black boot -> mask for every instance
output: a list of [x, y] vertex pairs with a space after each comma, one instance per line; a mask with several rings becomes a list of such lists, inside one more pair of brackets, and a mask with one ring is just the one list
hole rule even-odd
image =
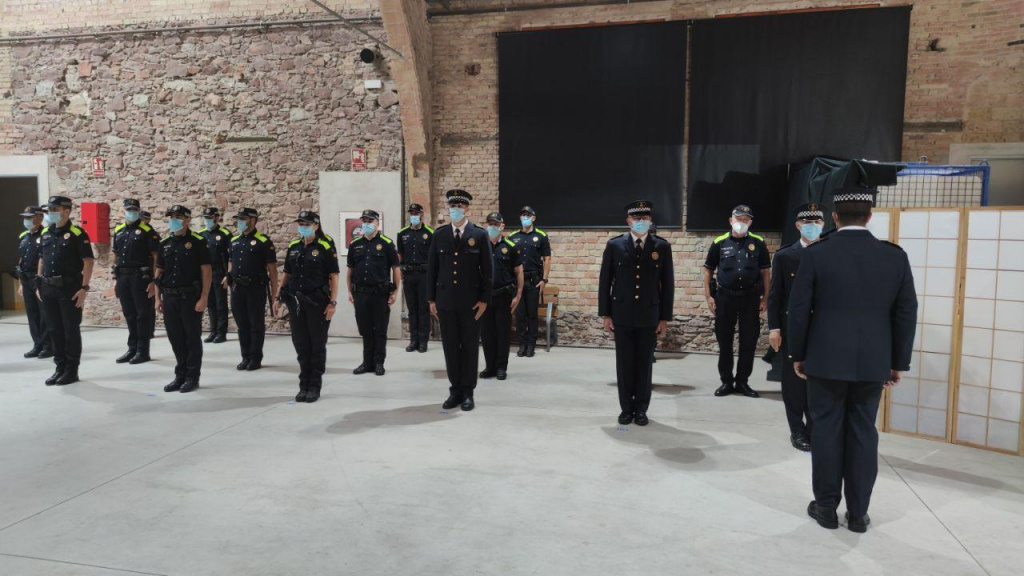
[[366, 363], [363, 363], [353, 370], [353, 374], [358, 375], [366, 373], [371, 371], [370, 365]]
[[143, 350], [141, 348], [129, 362], [129, 364], [135, 365], [145, 363], [151, 361], [151, 358], [148, 350]]
[[175, 392], [180, 390], [184, 382], [184, 378], [175, 377], [175, 379], [163, 388], [164, 392]]
[[526, 354], [527, 346], [524, 342], [523, 344], [521, 344], [517, 352], [517, 357], [524, 357]]
[[194, 379], [185, 379], [179, 390], [180, 393], [188, 393], [193, 391], [199, 388], [199, 382]]
[[379, 363], [375, 365], [375, 374], [378, 376], [382, 376], [386, 374], [385, 368], [383, 363]]
[[55, 385], [62, 375], [64, 371], [64, 369], [60, 367], [57, 367], [54, 373], [50, 377], [45, 380], [45, 386], [51, 386]]
[[479, 373], [479, 378], [484, 379], [489, 379], [495, 377], [497, 373], [497, 371], [493, 369], [487, 368]]
[[213, 338], [213, 343], [217, 344], [226, 342], [227, 340], [226, 335], [223, 333], [218, 333], [214, 339]]
[[236, 370], [241, 371], [246, 371], [249, 363], [249, 359], [244, 359], [236, 366]]
[[734, 391], [733, 384], [729, 383], [724, 383], [713, 393], [717, 397], [721, 397], [731, 395]]
[[136, 350], [130, 349], [121, 356], [117, 358], [115, 362], [120, 364], [129, 362], [136, 354]]
[[248, 362], [246, 369], [248, 371], [255, 371], [261, 369], [262, 367], [261, 359], [253, 359]]
[[47, 348], [43, 348], [39, 353], [37, 357], [39, 359], [45, 359], [52, 358], [54, 355], [51, 349]]
[[60, 377], [55, 383], [58, 386], [64, 386], [70, 384], [75, 383], [79, 381], [78, 371], [78, 367], [70, 367], [64, 371]]
[[534, 343], [530, 343], [527, 347], [525, 354], [526, 357], [534, 357], [535, 353], [535, 345]]
[[215, 340], [217, 336], [217, 332], [210, 332], [210, 334], [202, 341], [205, 343], [211, 343]]
[[29, 351], [23, 354], [24, 358], [37, 358], [40, 353], [40, 349], [37, 345]]
[[306, 398], [305, 403], [313, 403], [317, 401], [320, 397], [320, 391], [319, 387], [314, 389], [310, 389], [306, 394]]
[[506, 380], [507, 376], [507, 371], [504, 369], [499, 368], [496, 372], [496, 376], [497, 380]]
[[453, 393], [448, 398], [443, 404], [442, 407], [443, 409], [448, 410], [452, 409], [462, 403], [463, 399], [462, 397]]
[[295, 402], [298, 403], [305, 403], [307, 398], [307, 391], [305, 390], [300, 390], [300, 391], [295, 398]]
[[424, 343], [420, 344], [418, 350], [419, 353], [426, 353], [428, 350], [428, 345], [425, 341]]
[[405, 348], [406, 352], [413, 352], [417, 350], [418, 348], [418, 344], [414, 342], [412, 342]]
[[749, 387], [748, 383], [737, 383], [735, 389], [735, 393], [737, 393], [750, 398], [759, 398], [759, 394], [755, 391]]

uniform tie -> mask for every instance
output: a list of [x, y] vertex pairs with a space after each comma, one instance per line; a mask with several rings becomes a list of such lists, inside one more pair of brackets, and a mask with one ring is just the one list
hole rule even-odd
[[455, 243], [458, 245], [462, 244], [461, 243], [461, 235], [460, 230], [456, 228], [455, 233]]
[[638, 260], [641, 256], [643, 248], [642, 241], [642, 240], [638, 238], [635, 243], [636, 247], [635, 252]]

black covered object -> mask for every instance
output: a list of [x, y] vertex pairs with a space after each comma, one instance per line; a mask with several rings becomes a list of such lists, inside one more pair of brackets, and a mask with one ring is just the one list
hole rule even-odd
[[756, 214], [755, 229], [767, 230], [784, 228], [788, 220], [786, 196], [789, 164], [807, 162], [819, 155], [892, 161], [900, 160], [907, 61], [910, 7], [862, 9], [695, 21], [692, 32], [687, 224], [689, 230], [717, 230], [724, 227], [732, 206], [748, 203]]
[[622, 204], [641, 195], [659, 207], [654, 217], [660, 228], [680, 226], [682, 212], [684, 116], [687, 22], [674, 22], [510, 33], [498, 35], [499, 73], [499, 158], [500, 210], [510, 215], [526, 204], [535, 208], [545, 228], [568, 227], [622, 226], [624, 219]]

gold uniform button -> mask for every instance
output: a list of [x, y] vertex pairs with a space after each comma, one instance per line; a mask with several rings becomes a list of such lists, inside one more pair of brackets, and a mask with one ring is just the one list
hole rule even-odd
[[633, 298], [638, 299], [639, 299], [639, 295], [637, 295]]
[[640, 289], [640, 285], [636, 285], [635, 287], [636, 289]]
[[454, 255], [455, 256], [457, 257], [459, 254], [458, 252], [455, 252]]
[[454, 279], [453, 284], [457, 284], [458, 282], [459, 281], [455, 280]]
[[457, 269], [456, 271], [453, 272], [454, 275], [457, 275], [458, 273]]

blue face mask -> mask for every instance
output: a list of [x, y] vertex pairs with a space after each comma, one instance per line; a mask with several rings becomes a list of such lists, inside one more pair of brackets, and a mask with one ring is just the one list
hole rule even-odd
[[23, 225], [26, 230], [31, 230], [34, 226], [33, 219], [27, 218], [23, 220]]
[[421, 217], [417, 215], [411, 215], [410, 217], [410, 221], [411, 225], [415, 226], [419, 226], [421, 223]]
[[49, 225], [58, 225], [61, 219], [61, 216], [59, 212], [48, 212], [44, 218], [45, 222]]
[[493, 239], [498, 237], [501, 233], [500, 227], [491, 225], [487, 227], [488, 236]]
[[249, 222], [246, 220], [238, 220], [236, 224], [239, 233], [244, 233], [248, 228]]
[[453, 222], [457, 222], [462, 221], [465, 217], [465, 209], [460, 207], [450, 207], [449, 212], [450, 217]]
[[216, 226], [216, 222], [212, 219], [205, 219], [204, 222], [206, 228], [210, 230], [214, 229]]
[[363, 222], [361, 226], [362, 231], [364, 236], [368, 236], [372, 235], [375, 231], [375, 225], [372, 223]]
[[303, 238], [307, 238], [311, 237], [314, 233], [314, 229], [312, 225], [306, 226], [298, 226], [298, 231], [299, 235]]
[[647, 234], [651, 226], [651, 220], [634, 220], [631, 226], [632, 231], [639, 236]]
[[819, 238], [823, 228], [821, 225], [812, 223], [805, 223], [800, 227], [801, 234], [804, 238], [810, 241], [815, 241]]
[[130, 223], [134, 223], [139, 219], [140, 213], [137, 211], [132, 210], [124, 211], [124, 216], [126, 221]]
[[533, 222], [533, 218], [528, 216], [522, 216], [521, 219], [521, 223], [524, 228], [526, 228], [532, 226]]
[[177, 232], [182, 230], [184, 226], [184, 223], [182, 219], [174, 218], [168, 219], [169, 228], [171, 232]]

